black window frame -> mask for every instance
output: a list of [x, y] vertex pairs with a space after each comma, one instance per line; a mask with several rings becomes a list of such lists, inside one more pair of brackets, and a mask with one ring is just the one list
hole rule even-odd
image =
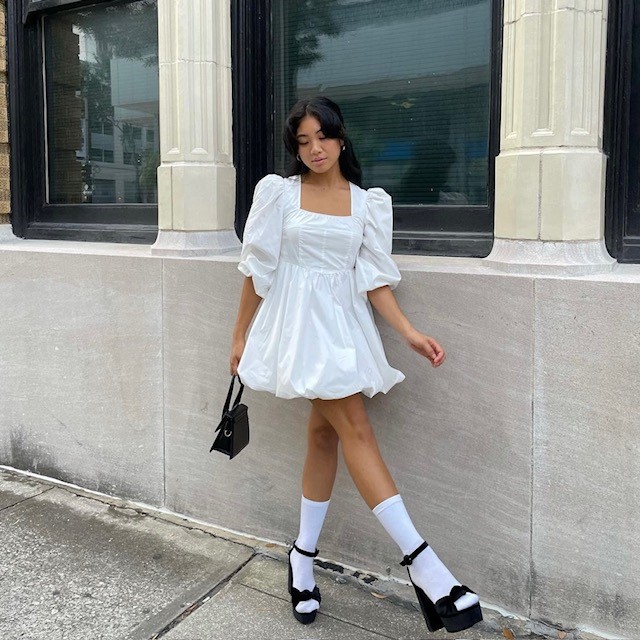
[[[605, 204], [605, 240], [608, 252], [620, 263], [640, 263], [640, 237], [628, 233], [629, 186], [628, 182], [629, 166], [631, 88], [632, 36], [634, 17], [634, 0], [610, 0], [608, 18], [604, 111], [603, 150], [607, 158]], [[640, 87], [636, 87], [635, 91], [640, 91]]]
[[[254, 0], [251, 4], [240, 0], [231, 0], [232, 41], [233, 151], [237, 177], [235, 228], [238, 238], [242, 236], [255, 185], [261, 177], [274, 171], [274, 144], [281, 144], [279, 138], [274, 140], [274, 125], [271, 0]], [[402, 231], [396, 223], [394, 230], [393, 249], [395, 253], [454, 256], [459, 257], [486, 257], [491, 251], [494, 235], [495, 159], [499, 152], [500, 138], [503, 20], [503, 0], [491, 0], [491, 52], [488, 179], [488, 204], [483, 206], [394, 205], [394, 211], [406, 219], [415, 216], [419, 219], [424, 207], [430, 210], [430, 219], [437, 228], [421, 231]], [[456, 224], [449, 224], [453, 215]]]
[[156, 240], [158, 229], [158, 204], [49, 204], [45, 202], [46, 188], [45, 92], [43, 70], [43, 48], [42, 17], [58, 12], [90, 6], [126, 4], [132, 0], [13, 0], [7, 3], [7, 61], [11, 196], [11, 219], [13, 231], [16, 236], [29, 239], [46, 239], [151, 244]]

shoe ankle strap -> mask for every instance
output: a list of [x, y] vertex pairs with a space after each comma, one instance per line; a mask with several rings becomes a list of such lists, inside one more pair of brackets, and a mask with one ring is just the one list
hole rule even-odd
[[414, 550], [411, 554], [405, 555], [403, 561], [400, 562], [400, 565], [403, 566], [411, 565], [416, 556], [429, 546], [425, 540], [421, 545]]
[[316, 557], [319, 553], [319, 549], [316, 548], [315, 552], [309, 552], [299, 548], [294, 541], [293, 546], [293, 548], [299, 553], [308, 557]]

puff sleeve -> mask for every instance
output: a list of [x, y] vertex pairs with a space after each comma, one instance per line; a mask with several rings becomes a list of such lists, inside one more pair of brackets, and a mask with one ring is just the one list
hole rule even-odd
[[238, 268], [244, 275], [252, 277], [255, 291], [260, 297], [264, 298], [270, 288], [275, 276], [275, 270], [278, 264], [281, 245], [283, 212], [282, 206], [284, 183], [284, 178], [276, 174], [268, 174], [256, 184], [252, 202], [244, 230], [241, 253]]
[[357, 255], [355, 265], [357, 290], [360, 295], [367, 299], [367, 292], [388, 284], [393, 290], [401, 280], [401, 273], [391, 255], [392, 247], [393, 215], [391, 196], [383, 188], [375, 187], [367, 190], [366, 203], [366, 217], [362, 244]]

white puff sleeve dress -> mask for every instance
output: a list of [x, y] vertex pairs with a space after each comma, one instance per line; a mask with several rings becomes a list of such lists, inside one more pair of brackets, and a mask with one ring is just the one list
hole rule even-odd
[[239, 380], [254, 390], [267, 391], [281, 398], [337, 399], [361, 392], [369, 397], [388, 390], [406, 377], [403, 373], [389, 365], [366, 292], [385, 285], [395, 288], [402, 277], [391, 255], [393, 218], [391, 197], [381, 188], [362, 189], [351, 182], [351, 215], [333, 215], [308, 211], [300, 207], [300, 176], [283, 177], [270, 173], [258, 182], [244, 232], [238, 270], [252, 278], [256, 292], [263, 299], [250, 328], [238, 367]]

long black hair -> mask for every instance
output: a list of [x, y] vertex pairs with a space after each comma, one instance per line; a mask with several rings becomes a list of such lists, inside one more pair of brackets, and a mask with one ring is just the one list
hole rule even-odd
[[301, 120], [308, 116], [313, 116], [320, 122], [322, 131], [327, 138], [343, 139], [345, 148], [341, 152], [339, 158], [339, 165], [343, 176], [351, 182], [362, 187], [362, 173], [360, 164], [355, 155], [351, 141], [347, 133], [341, 111], [337, 104], [325, 96], [316, 96], [309, 99], [302, 99], [295, 103], [288, 115], [283, 132], [283, 139], [286, 149], [292, 157], [286, 173], [286, 177], [307, 173], [311, 170], [302, 161], [297, 159], [298, 150], [297, 131]]

